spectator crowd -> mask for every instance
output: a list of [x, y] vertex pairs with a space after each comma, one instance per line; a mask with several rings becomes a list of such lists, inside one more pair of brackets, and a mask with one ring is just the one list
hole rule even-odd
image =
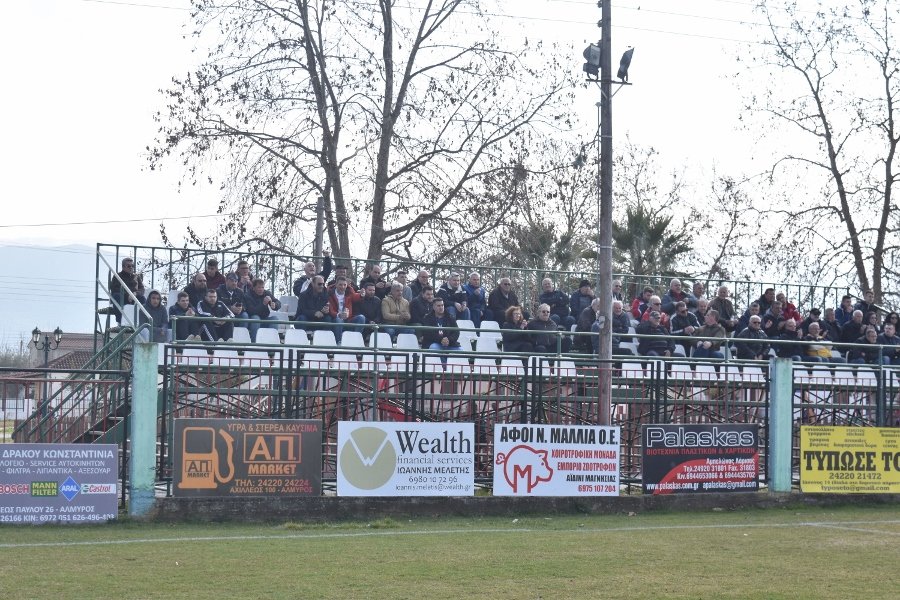
[[[520, 300], [510, 277], [501, 277], [493, 289], [486, 289], [479, 273], [449, 273], [442, 284], [434, 288], [431, 273], [423, 269], [409, 282], [407, 270], [399, 269], [388, 279], [379, 264], [369, 265], [357, 283], [346, 264], [334, 264], [327, 251], [320, 271], [314, 262], [306, 262], [302, 273], [292, 284], [297, 307], [289, 317], [296, 327], [310, 332], [318, 328], [331, 328], [339, 344], [344, 330], [357, 330], [368, 339], [376, 324], [393, 338], [404, 333], [418, 334], [422, 348], [447, 351], [461, 349], [459, 327], [481, 328], [483, 322], [496, 321], [501, 332], [503, 351], [518, 353], [595, 352], [599, 351], [600, 303], [589, 280], [583, 279], [571, 293], [558, 289], [552, 278], [543, 278], [533, 317]], [[677, 277], [661, 295], [651, 286], [642, 287], [629, 303], [623, 296], [622, 281], [612, 281], [612, 330], [614, 355], [671, 356], [724, 359], [727, 348], [733, 348], [737, 358], [763, 360], [772, 355], [807, 362], [900, 365], [900, 338], [897, 334], [899, 316], [876, 305], [873, 292], [867, 290], [859, 300], [846, 294], [838, 307], [811, 307], [804, 315], [786, 294], [769, 287], [743, 310], [735, 306], [728, 286], [719, 286], [712, 298], [707, 298], [702, 283], [696, 282], [688, 289]], [[234, 271], [223, 275], [215, 258], [207, 260], [205, 270], [195, 274], [169, 307], [158, 289], [146, 293], [133, 259], [124, 258], [118, 276], [110, 279], [109, 293], [116, 303], [108, 310], [121, 321], [119, 307], [140, 302], [149, 316], [153, 340], [228, 341], [237, 326], [246, 326], [253, 341], [261, 328], [276, 327], [282, 304], [261, 279], [252, 276], [248, 261], [239, 261]], [[851, 348], [835, 348], [835, 344], [857, 344]], [[141, 311], [141, 324], [149, 318]]]

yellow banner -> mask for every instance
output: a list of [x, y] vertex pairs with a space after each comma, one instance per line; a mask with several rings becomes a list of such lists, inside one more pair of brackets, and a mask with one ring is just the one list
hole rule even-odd
[[808, 493], [900, 493], [900, 429], [891, 428], [822, 426], [800, 426], [800, 475], [801, 491]]

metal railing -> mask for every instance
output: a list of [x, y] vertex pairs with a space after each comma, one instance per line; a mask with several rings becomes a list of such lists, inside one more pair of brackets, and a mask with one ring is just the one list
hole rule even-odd
[[[275, 249], [254, 249], [245, 244], [225, 249], [177, 248], [145, 246], [133, 246], [98, 243], [96, 254], [112, 256], [117, 266], [125, 256], [135, 258], [136, 272], [143, 274], [145, 289], [171, 290], [184, 288], [191, 280], [193, 274], [205, 270], [207, 259], [216, 258], [223, 273], [235, 270], [238, 261], [247, 260], [253, 275], [266, 281], [266, 288], [278, 295], [291, 295], [293, 282], [303, 271], [303, 265], [310, 260], [321, 261], [321, 257], [295, 254]], [[499, 265], [473, 265], [454, 263], [433, 263], [384, 259], [379, 261], [385, 277], [390, 280], [401, 268], [409, 271], [409, 283], [414, 279], [421, 268], [429, 271], [432, 285], [439, 287], [451, 272], [462, 273], [464, 282], [469, 272], [479, 272], [488, 293], [501, 277], [510, 277], [520, 302], [526, 309], [533, 310], [541, 292], [541, 282], [544, 277], [550, 277], [559, 289], [570, 292], [576, 290], [581, 279], [598, 282], [597, 272], [584, 270], [556, 271], [539, 268], [522, 268]], [[782, 282], [709, 278], [703, 276], [690, 279], [703, 283], [708, 297], [712, 298], [720, 284], [731, 288], [734, 305], [743, 309], [770, 287], [783, 292], [801, 309], [839, 306], [841, 296], [849, 292], [846, 287]], [[638, 275], [623, 273], [613, 276], [623, 282], [625, 301], [629, 303], [647, 285], [651, 286], [661, 295], [668, 290], [671, 275]], [[350, 277], [357, 281], [367, 273], [367, 267], [376, 261], [352, 257], [333, 257], [334, 262], [348, 265]], [[98, 285], [97, 303], [107, 302]], [[98, 257], [97, 277], [99, 282], [103, 271]]]

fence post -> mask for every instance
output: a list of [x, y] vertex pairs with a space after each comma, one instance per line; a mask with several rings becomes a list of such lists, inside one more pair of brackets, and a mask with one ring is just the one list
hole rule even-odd
[[146, 515], [152, 507], [155, 495], [156, 444], [157, 428], [157, 344], [137, 340], [134, 345], [133, 356], [133, 377], [132, 410], [129, 435], [131, 451], [129, 481], [129, 515], [138, 517]]
[[793, 427], [793, 362], [789, 359], [773, 357], [770, 361], [769, 422], [769, 454], [766, 461], [769, 466], [769, 492], [790, 492], [792, 483], [791, 471]]

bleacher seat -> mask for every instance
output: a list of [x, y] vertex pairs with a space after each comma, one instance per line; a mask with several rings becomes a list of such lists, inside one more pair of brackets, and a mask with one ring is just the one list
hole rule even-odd
[[345, 331], [342, 336], [341, 345], [342, 347], [353, 348], [366, 348], [366, 347], [362, 333], [358, 331]]
[[257, 331], [256, 340], [256, 344], [275, 345], [281, 345], [281, 340], [277, 330], [269, 328], [261, 328]]
[[382, 331], [380, 331], [370, 338], [369, 347], [377, 347], [378, 350], [387, 350], [393, 348], [393, 343], [389, 334]]
[[499, 351], [497, 341], [497, 339], [492, 337], [480, 337], [476, 339], [474, 351], [481, 353], [495, 353]]
[[315, 330], [313, 333], [312, 345], [322, 347], [334, 347], [338, 345], [333, 331], [329, 329], [330, 330]]
[[230, 341], [241, 344], [251, 344], [251, 339], [248, 327], [235, 327], [233, 333], [232, 339]]
[[401, 333], [397, 337], [396, 349], [421, 349], [417, 337], [413, 334]]
[[173, 307], [177, 302], [178, 295], [181, 290], [169, 290], [167, 298], [167, 307]]
[[285, 337], [284, 341], [285, 345], [304, 346], [309, 346], [309, 340], [307, 332], [302, 329], [289, 328], [285, 333]]
[[284, 295], [279, 297], [279, 301], [281, 302], [281, 310], [292, 316], [296, 314], [298, 305], [298, 297], [291, 295]]

